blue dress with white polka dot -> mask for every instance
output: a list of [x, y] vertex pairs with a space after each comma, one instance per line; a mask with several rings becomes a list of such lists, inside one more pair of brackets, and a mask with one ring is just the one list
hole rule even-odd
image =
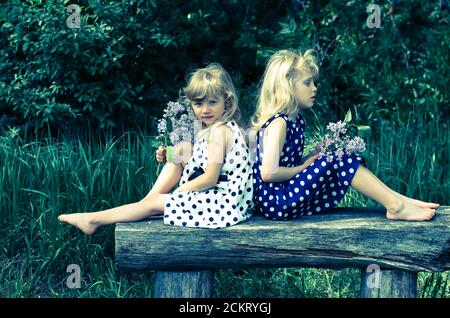
[[271, 220], [281, 220], [294, 219], [299, 216], [323, 213], [328, 209], [335, 207], [347, 192], [356, 171], [360, 163], [367, 167], [367, 163], [365, 159], [355, 154], [344, 154], [340, 162], [333, 156], [332, 162], [327, 162], [326, 156], [321, 156], [306, 168], [289, 180], [282, 182], [266, 182], [262, 180], [260, 170], [263, 154], [262, 141], [265, 129], [275, 118], [282, 117], [287, 123], [286, 138], [280, 157], [279, 166], [288, 167], [301, 166], [304, 147], [304, 136], [305, 122], [299, 112], [295, 123], [286, 114], [279, 112], [268, 120], [257, 133], [257, 152], [256, 159], [253, 165], [255, 213], [260, 214]]

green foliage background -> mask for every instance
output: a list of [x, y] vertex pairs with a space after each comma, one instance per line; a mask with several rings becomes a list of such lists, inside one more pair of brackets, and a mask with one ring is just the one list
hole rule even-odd
[[[152, 297], [153, 273], [128, 273], [118, 270], [114, 263], [114, 226], [103, 227], [94, 237], [88, 237], [76, 229], [57, 222], [57, 216], [68, 211], [97, 211], [142, 199], [156, 179], [158, 167], [148, 134], [155, 133], [156, 121], [168, 101], [176, 99], [188, 73], [211, 62], [220, 62], [229, 71], [240, 93], [245, 122], [254, 111], [257, 88], [268, 58], [276, 50], [290, 48], [304, 50], [312, 47], [317, 51], [321, 68], [315, 105], [307, 115], [306, 153], [314, 148], [310, 138], [330, 121], [342, 120], [348, 109], [352, 110], [352, 123], [370, 125], [372, 129], [368, 158], [370, 170], [393, 189], [407, 196], [448, 205], [450, 160], [448, 120], [450, 116], [448, 83], [450, 35], [448, 1], [377, 1], [221, 0], [199, 1], [138, 0], [118, 1], [80, 0], [76, 1], [0, 0], [0, 213], [0, 297]], [[321, 269], [290, 269], [220, 270], [215, 275], [216, 297], [357, 297], [359, 293], [359, 270], [330, 271]], [[450, 297], [449, 271], [442, 273], [420, 273], [418, 284], [420, 297]], [[65, 286], [67, 264], [78, 263], [83, 271], [82, 289], [73, 291]], [[367, 206], [374, 202], [351, 189], [339, 206]], [[367, 25], [369, 3], [379, 3], [381, 11], [381, 27], [370, 29]], [[73, 2], [81, 7], [81, 24], [79, 29], [69, 29], [67, 7]], [[71, 132], [87, 133], [86, 140], [71, 137]], [[104, 137], [114, 133], [118, 138]]]
[[[304, 50], [308, 48], [316, 49], [320, 60], [319, 97], [316, 102], [315, 112], [322, 121], [342, 119], [347, 109], [352, 109], [359, 121], [371, 123], [384, 119], [399, 124], [411, 113], [427, 114], [427, 120], [446, 120], [450, 117], [447, 79], [449, 68], [450, 29], [448, 25], [448, 1], [377, 1], [381, 10], [381, 28], [367, 27], [369, 1], [274, 1], [249, 0], [175, 1], [138, 0], [118, 1], [81, 0], [77, 1], [27, 1], [9, 0], [0, 5], [0, 122], [22, 128], [22, 134], [35, 133], [48, 124], [52, 129], [85, 127], [89, 124], [118, 131], [153, 128], [167, 101], [176, 99], [188, 72], [209, 62], [220, 62], [230, 71], [241, 96], [241, 105], [246, 121], [254, 110], [257, 87], [268, 57], [278, 49], [292, 48]], [[70, 29], [66, 22], [70, 15], [65, 8], [73, 2], [81, 7], [81, 28]]]

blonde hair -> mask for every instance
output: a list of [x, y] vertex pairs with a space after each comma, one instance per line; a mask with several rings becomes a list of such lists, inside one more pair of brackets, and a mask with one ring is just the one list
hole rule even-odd
[[196, 137], [196, 141], [205, 136], [208, 138], [211, 136], [211, 131], [220, 125], [234, 119], [239, 126], [240, 124], [241, 113], [238, 106], [239, 96], [227, 71], [218, 63], [212, 63], [204, 68], [198, 69], [190, 74], [188, 84], [182, 91], [185, 102], [191, 103], [211, 97], [216, 98], [220, 96], [224, 97], [225, 105], [225, 109], [221, 118], [212, 125], [199, 131]]
[[289, 116], [297, 112], [298, 100], [295, 93], [295, 84], [301, 77], [302, 73], [309, 70], [316, 79], [320, 71], [317, 65], [317, 59], [314, 54], [315, 50], [309, 49], [302, 55], [300, 51], [286, 50], [281, 50], [273, 54], [269, 60], [260, 85], [256, 110], [251, 121], [251, 127], [257, 130], [259, 130], [269, 118], [279, 112], [284, 112]]

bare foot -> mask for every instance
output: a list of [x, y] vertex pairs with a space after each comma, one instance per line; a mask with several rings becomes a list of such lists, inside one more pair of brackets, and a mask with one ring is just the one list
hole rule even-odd
[[68, 223], [78, 228], [86, 234], [91, 235], [95, 232], [98, 227], [93, 221], [89, 219], [89, 213], [76, 213], [72, 214], [64, 214], [59, 216], [57, 220]]
[[427, 221], [431, 220], [435, 213], [435, 209], [426, 208], [422, 208], [417, 206], [406, 200], [401, 199], [390, 206], [392, 207], [387, 207], [386, 217], [391, 220], [419, 221]]
[[401, 196], [401, 199], [403, 199], [419, 207], [424, 208], [437, 209], [440, 205], [441, 204], [427, 202], [411, 198], [407, 197], [403, 195], [399, 195]]

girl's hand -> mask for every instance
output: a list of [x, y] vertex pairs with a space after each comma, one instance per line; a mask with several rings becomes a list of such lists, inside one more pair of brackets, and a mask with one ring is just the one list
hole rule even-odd
[[312, 163], [318, 158], [322, 155], [319, 153], [317, 153], [313, 155], [307, 159], [305, 161], [302, 166], [307, 167]]
[[315, 155], [316, 154], [320, 153], [322, 145], [324, 144], [324, 141], [323, 141], [319, 143], [316, 147], [312, 153]]
[[156, 156], [157, 162], [164, 163], [167, 161], [166, 156], [166, 148], [161, 146], [156, 150]]

